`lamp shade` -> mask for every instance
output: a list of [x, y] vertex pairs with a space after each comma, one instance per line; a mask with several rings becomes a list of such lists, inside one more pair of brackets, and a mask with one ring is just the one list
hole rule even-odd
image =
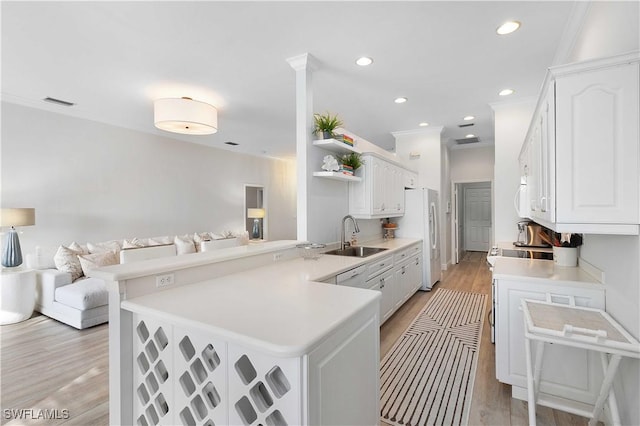
[[183, 98], [171, 98], [159, 99], [154, 102], [154, 123], [157, 128], [167, 131], [176, 133], [198, 135], [206, 135], [216, 133], [218, 129], [217, 116], [217, 111], [215, 107], [209, 104], [191, 99], [183, 96]]
[[0, 212], [0, 226], [28, 226], [35, 225], [35, 208], [2, 208]]
[[265, 210], [260, 208], [249, 208], [247, 212], [247, 217], [250, 218], [255, 219], [264, 218], [265, 216]]

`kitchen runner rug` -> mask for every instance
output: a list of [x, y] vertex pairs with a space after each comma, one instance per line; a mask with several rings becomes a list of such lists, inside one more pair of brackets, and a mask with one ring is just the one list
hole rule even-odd
[[439, 288], [384, 358], [381, 364], [381, 421], [386, 424], [407, 426], [430, 425], [466, 425], [468, 420], [487, 296], [482, 294], [449, 290]]

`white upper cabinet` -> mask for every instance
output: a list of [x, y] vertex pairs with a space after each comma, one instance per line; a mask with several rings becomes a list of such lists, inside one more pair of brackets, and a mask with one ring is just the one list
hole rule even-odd
[[640, 226], [640, 177], [639, 92], [640, 88], [639, 57], [637, 53], [557, 67], [550, 69], [525, 142], [529, 160], [527, 187], [532, 219], [559, 232], [576, 232], [602, 234], [638, 234]]
[[557, 169], [558, 190], [558, 223], [584, 223], [639, 224], [639, 185], [638, 165], [639, 157], [639, 85], [638, 63], [617, 66], [556, 77], [556, 104], [557, 112], [556, 131], [558, 143], [556, 155], [559, 161]]
[[349, 213], [357, 218], [381, 218], [402, 216], [404, 212], [404, 169], [392, 163], [370, 154], [362, 154], [363, 165], [356, 172], [356, 176], [363, 179], [359, 182], [350, 182], [349, 187]]

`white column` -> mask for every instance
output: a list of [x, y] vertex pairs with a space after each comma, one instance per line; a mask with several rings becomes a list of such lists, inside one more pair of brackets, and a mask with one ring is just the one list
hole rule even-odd
[[286, 60], [296, 72], [296, 158], [297, 168], [296, 172], [297, 180], [297, 240], [308, 240], [308, 233], [309, 189], [312, 172], [308, 163], [308, 152], [311, 142], [311, 135], [313, 128], [313, 105], [312, 72], [317, 69], [319, 64], [317, 60], [309, 54], [305, 53]]

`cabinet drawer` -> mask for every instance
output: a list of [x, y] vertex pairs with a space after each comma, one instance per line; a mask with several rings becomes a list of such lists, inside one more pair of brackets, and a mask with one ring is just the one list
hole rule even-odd
[[387, 256], [368, 265], [367, 276], [367, 280], [389, 269], [393, 266], [393, 256]]
[[414, 255], [421, 252], [421, 244], [417, 244], [396, 254], [394, 258], [394, 261], [396, 265], [410, 258]]

